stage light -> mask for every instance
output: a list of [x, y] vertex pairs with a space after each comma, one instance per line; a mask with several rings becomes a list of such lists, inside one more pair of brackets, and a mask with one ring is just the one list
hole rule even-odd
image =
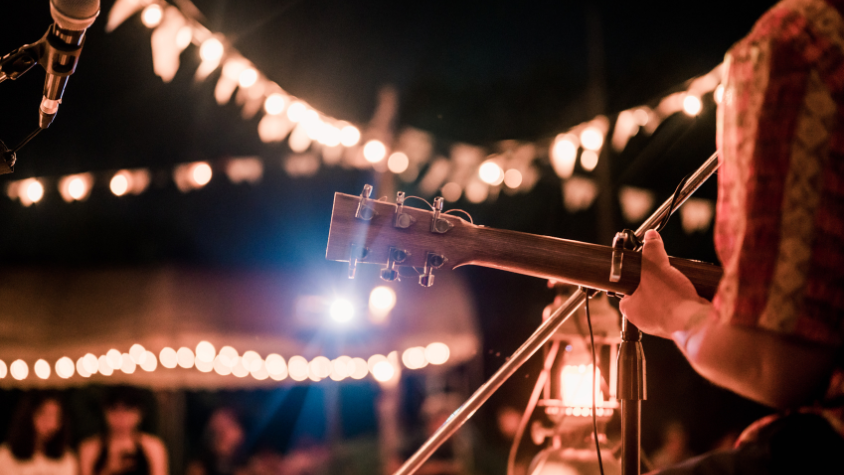
[[4, 361], [0, 360], [0, 379], [2, 379], [6, 377], [8, 371], [7, 368], [6, 364]]
[[372, 374], [375, 379], [380, 382], [386, 382], [391, 380], [396, 374], [396, 370], [390, 362], [385, 360], [379, 362], [374, 366], [372, 370]]
[[303, 381], [308, 378], [308, 373], [309, 365], [307, 361], [304, 357], [296, 355], [290, 358], [287, 366], [290, 378], [296, 381]]
[[365, 378], [369, 371], [367, 361], [361, 358], [357, 357], [352, 359], [350, 363], [350, 376], [354, 379], [359, 380]]
[[74, 362], [68, 357], [65, 356], [56, 361], [55, 368], [56, 374], [63, 379], [67, 379], [73, 376], [74, 372]]
[[210, 342], [206, 341], [202, 341], [196, 345], [196, 360], [208, 363], [213, 363], [214, 359], [216, 355], [216, 350], [214, 346]]
[[402, 361], [408, 369], [419, 369], [428, 365], [428, 362], [425, 356], [425, 348], [421, 347], [413, 347], [405, 350], [402, 354]]
[[238, 85], [242, 88], [249, 88], [256, 84], [258, 77], [258, 71], [250, 67], [245, 69], [239, 74], [238, 79]]
[[584, 149], [595, 151], [600, 150], [604, 141], [604, 133], [597, 127], [593, 125], [585, 128], [580, 135], [580, 142]]
[[521, 184], [523, 180], [522, 174], [519, 170], [515, 169], [509, 169], [504, 175], [504, 184], [508, 187], [512, 189], [517, 189]]
[[200, 47], [200, 57], [203, 61], [210, 62], [218, 62], [222, 57], [224, 52], [224, 48], [221, 42], [215, 38], [210, 38], [205, 40]]
[[44, 188], [42, 184], [36, 179], [30, 179], [26, 181], [24, 191], [27, 202], [25, 204], [27, 206], [32, 203], [36, 203], [40, 201], [43, 197], [44, 193]]
[[396, 304], [396, 295], [393, 289], [385, 286], [378, 286], [371, 291], [369, 301], [369, 307], [370, 311], [377, 321], [383, 321]]
[[38, 359], [34, 365], [34, 371], [37, 377], [44, 380], [48, 379], [51, 373], [51, 369], [49, 363], [43, 359]]
[[129, 352], [130, 357], [134, 363], [138, 364], [142, 364], [146, 356], [146, 349], [141, 345], [136, 343], [131, 346]]
[[578, 146], [578, 140], [576, 136], [569, 134], [561, 134], [556, 137], [551, 149], [551, 163], [556, 173], [560, 178], [567, 179], [572, 175], [576, 161]]
[[148, 28], [154, 28], [160, 24], [162, 20], [163, 16], [163, 11], [161, 7], [157, 4], [153, 3], [153, 4], [147, 6], [142, 12], [141, 18], [144, 25]]
[[84, 357], [81, 358], [86, 371], [90, 374], [96, 374], [99, 370], [99, 363], [97, 357], [91, 353], [87, 353]]
[[581, 155], [580, 161], [582, 167], [585, 171], [589, 172], [593, 171], [596, 167], [598, 163], [599, 159], [598, 152], [591, 150], [584, 150]]
[[193, 367], [195, 363], [195, 356], [192, 350], [186, 347], [180, 347], [176, 354], [177, 358], [177, 364], [183, 368], [188, 369]]
[[360, 131], [354, 126], [350, 125], [347, 125], [341, 128], [341, 144], [346, 147], [350, 147], [356, 145], [360, 141], [361, 135]]
[[442, 196], [446, 201], [451, 202], [455, 202], [460, 199], [463, 192], [462, 188], [459, 183], [453, 182], [448, 182], [441, 188], [440, 192]]
[[230, 346], [224, 346], [220, 351], [218, 357], [222, 364], [230, 368], [234, 366], [237, 362], [239, 358], [238, 352], [234, 348]]
[[145, 358], [141, 364], [141, 368], [145, 371], [150, 372], [154, 371], [157, 367], [158, 362], [157, 361], [155, 354], [148, 350], [147, 349]]
[[178, 364], [178, 358], [177, 354], [175, 350], [169, 347], [165, 347], [160, 351], [159, 356], [159, 360], [162, 366], [166, 368], [171, 369], [175, 368]]
[[85, 361], [84, 357], [81, 357], [77, 360], [76, 365], [76, 371], [81, 377], [86, 378], [90, 377], [91, 373], [86, 369], [85, 365]]
[[259, 370], [263, 362], [262, 358], [260, 356], [257, 352], [249, 350], [244, 353], [241, 359], [244, 367], [251, 372]]
[[379, 162], [385, 158], [387, 151], [386, 146], [382, 142], [373, 139], [369, 141], [364, 145], [363, 149], [363, 153], [364, 157], [367, 161], [371, 163], [375, 163]]
[[264, 108], [267, 114], [272, 115], [278, 115], [283, 112], [287, 102], [286, 98], [282, 95], [278, 93], [273, 93], [267, 97], [264, 103]]
[[713, 94], [713, 98], [716, 103], [716, 104], [720, 104], [722, 102], [724, 94], [724, 86], [723, 84], [719, 84], [715, 89]]
[[212, 169], [208, 163], [204, 162], [198, 162], [190, 166], [191, 167], [189, 176], [196, 188], [202, 187], [209, 183], [213, 175]]
[[105, 355], [101, 355], [98, 359], [98, 372], [105, 376], [110, 376], [113, 374], [113, 370], [110, 365], [108, 361], [108, 357]]
[[333, 320], [340, 323], [344, 323], [350, 321], [354, 316], [355, 310], [352, 303], [345, 299], [339, 298], [334, 301], [330, 307], [329, 312], [330, 315]]
[[191, 26], [183, 26], [178, 30], [175, 41], [177, 48], [183, 50], [192, 43], [193, 36], [193, 32]]
[[129, 374], [133, 374], [135, 371], [137, 366], [136, 364], [128, 353], [123, 354], [121, 369], [124, 373]]
[[17, 380], [23, 380], [27, 378], [29, 373], [29, 369], [27, 364], [23, 360], [19, 359], [11, 363], [10, 368], [10, 372], [13, 378]]
[[699, 114], [702, 108], [702, 103], [699, 97], [691, 94], [687, 94], [683, 100], [683, 109], [686, 114], [690, 116], [695, 116]]
[[119, 369], [122, 365], [123, 361], [122, 353], [115, 349], [110, 349], [106, 354], [107, 360], [109, 367], [113, 370]]
[[428, 362], [434, 365], [441, 365], [448, 361], [450, 354], [450, 349], [446, 344], [439, 342], [434, 342], [427, 346], [424, 351], [425, 357]]
[[389, 156], [388, 161], [388, 168], [392, 173], [396, 174], [400, 174], [407, 170], [409, 163], [409, 158], [405, 153], [401, 152], [394, 152]]
[[479, 168], [478, 174], [481, 180], [487, 184], [497, 186], [503, 181], [504, 173], [500, 165], [491, 160], [486, 160]]
[[114, 175], [110, 182], [110, 189], [114, 195], [118, 196], [122, 196], [126, 194], [130, 187], [130, 178], [126, 172], [122, 171]]
[[603, 392], [600, 390], [601, 374], [600, 368], [596, 368], [596, 378], [593, 383], [592, 364], [584, 365], [565, 365], [561, 373], [561, 378], [562, 400], [563, 404], [568, 407], [589, 407], [589, 412], [591, 412], [592, 398], [592, 387], [596, 392], [596, 405], [600, 406], [604, 404]]
[[305, 114], [308, 110], [306, 105], [300, 101], [293, 102], [288, 108], [287, 111], [288, 120], [289, 119], [293, 122], [298, 122], [304, 118]]

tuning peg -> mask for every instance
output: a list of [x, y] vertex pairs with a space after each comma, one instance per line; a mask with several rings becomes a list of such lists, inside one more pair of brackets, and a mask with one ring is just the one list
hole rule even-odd
[[442, 197], [438, 197], [434, 199], [433, 206], [434, 206], [433, 215], [430, 227], [430, 231], [433, 233], [445, 233], [450, 230], [453, 226], [449, 221], [441, 217], [444, 205], [444, 201]]
[[400, 281], [399, 272], [395, 269], [395, 264], [405, 261], [410, 254], [408, 251], [391, 247], [388, 256], [388, 261], [384, 268], [381, 269], [381, 279], [388, 281]]
[[396, 211], [394, 222], [394, 226], [398, 228], [407, 228], [413, 224], [416, 220], [409, 214], [403, 212], [403, 208], [405, 199], [405, 192], [400, 191], [397, 192], [396, 201], [397, 206]]
[[428, 251], [423, 272], [423, 274], [419, 276], [419, 284], [425, 287], [430, 287], [434, 285], [434, 280], [433, 270], [441, 267], [447, 259], [441, 255]]
[[364, 220], [371, 220], [375, 214], [374, 209], [370, 206], [367, 205], [370, 196], [372, 192], [372, 185], [366, 184], [363, 189], [360, 198], [355, 216], [356, 218]]

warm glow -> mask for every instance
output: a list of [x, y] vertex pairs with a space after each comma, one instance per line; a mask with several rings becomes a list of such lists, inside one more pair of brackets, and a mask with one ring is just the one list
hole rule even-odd
[[135, 372], [137, 366], [136, 364], [128, 353], [124, 353], [122, 360], [121, 371], [127, 374], [131, 374]]
[[179, 360], [177, 354], [175, 350], [169, 347], [165, 347], [160, 351], [159, 355], [159, 359], [162, 366], [166, 368], [171, 369], [175, 368], [178, 364]]
[[379, 162], [385, 158], [387, 151], [386, 146], [381, 142], [377, 140], [370, 140], [364, 145], [363, 149], [363, 153], [364, 157], [367, 161], [371, 163], [375, 163]]
[[354, 368], [353, 366], [352, 359], [348, 356], [341, 356], [331, 362], [331, 369], [330, 378], [335, 381], [339, 381], [347, 377], [351, 376]]
[[293, 122], [298, 122], [303, 119], [308, 109], [306, 105], [299, 101], [295, 101], [297, 102], [292, 103], [287, 110], [287, 115], [289, 119]]
[[122, 196], [126, 194], [129, 189], [130, 183], [130, 178], [126, 172], [119, 172], [114, 175], [110, 182], [110, 189], [114, 195], [118, 196]]
[[242, 358], [238, 358], [237, 363], [231, 368], [232, 374], [236, 377], [241, 378], [245, 377], [249, 374], [249, 370], [245, 367], [244, 362]]
[[154, 371], [157, 367], [157, 360], [155, 354], [150, 351], [146, 351], [146, 355], [143, 360], [140, 366], [145, 371], [150, 372]]
[[469, 202], [477, 204], [482, 202], [488, 198], [489, 194], [489, 186], [481, 181], [473, 180], [466, 186], [465, 193], [466, 198]]
[[82, 178], [77, 176], [70, 179], [67, 185], [67, 191], [69, 196], [74, 200], [81, 200], [87, 195], [89, 187], [85, 180]]
[[394, 152], [389, 156], [388, 161], [388, 168], [392, 173], [396, 174], [400, 174], [407, 170], [409, 163], [409, 158], [405, 153], [401, 152]]
[[443, 364], [448, 361], [450, 354], [450, 349], [446, 344], [439, 342], [434, 342], [427, 346], [424, 351], [425, 357], [430, 364], [437, 365]]
[[375, 364], [372, 370], [372, 374], [375, 379], [380, 382], [385, 382], [389, 381], [394, 377], [396, 373], [395, 369], [392, 364], [388, 361], [384, 360], [379, 362]]
[[163, 11], [161, 7], [157, 4], [152, 4], [143, 9], [141, 17], [142, 22], [145, 26], [149, 28], [153, 28], [157, 26], [161, 23], [163, 16]]
[[594, 126], [588, 126], [580, 133], [580, 142], [584, 149], [595, 151], [600, 150], [604, 141], [604, 135], [601, 130]]
[[210, 342], [206, 341], [201, 341], [196, 348], [196, 360], [208, 363], [213, 363], [214, 359], [216, 355], [216, 350], [214, 346]]
[[259, 354], [257, 352], [249, 350], [244, 353], [241, 359], [243, 366], [251, 372], [257, 371], [262, 367], [263, 361]]
[[288, 360], [288, 370], [290, 378], [296, 381], [303, 381], [308, 378], [309, 369], [309, 365], [307, 361], [304, 357], [296, 355], [292, 357]]
[[189, 175], [195, 186], [200, 187], [204, 186], [211, 181], [213, 173], [209, 164], [205, 162], [197, 162], [191, 166], [190, 173]]
[[182, 50], [191, 44], [193, 36], [192, 28], [186, 25], [180, 28], [177, 33], [175, 41], [177, 47]]
[[56, 374], [61, 378], [66, 379], [71, 377], [74, 373], [74, 363], [70, 358], [65, 356], [61, 358], [56, 362], [55, 367]]
[[278, 93], [273, 93], [267, 97], [264, 103], [264, 108], [267, 114], [272, 115], [278, 115], [283, 112], [287, 102], [286, 98], [282, 95]]
[[263, 360], [259, 360], [260, 362], [257, 369], [250, 371], [251, 376], [259, 381], [266, 380], [270, 376], [268, 371]]
[[205, 40], [200, 47], [200, 57], [203, 61], [216, 62], [222, 58], [224, 52], [224, 48], [221, 42], [215, 38], [210, 38]]
[[109, 367], [113, 370], [119, 369], [123, 363], [123, 356], [121, 352], [115, 349], [110, 349], [106, 354], [107, 360]]
[[385, 286], [378, 286], [371, 291], [369, 302], [369, 308], [371, 313], [379, 320], [383, 320], [395, 306], [396, 302], [396, 295], [393, 289]]
[[515, 169], [508, 169], [504, 175], [504, 184], [508, 187], [512, 189], [517, 189], [521, 184], [523, 180], [522, 174], [519, 170]]
[[34, 371], [37, 377], [41, 379], [48, 379], [51, 373], [51, 368], [49, 363], [43, 359], [38, 359], [34, 365]]
[[556, 139], [551, 149], [551, 163], [557, 175], [561, 178], [568, 178], [572, 175], [576, 161], [578, 148], [577, 140], [576, 136], [560, 134]]
[[6, 364], [4, 361], [0, 360], [0, 379], [5, 378], [8, 372]]
[[220, 351], [218, 357], [221, 363], [225, 366], [229, 368], [233, 367], [239, 360], [239, 356], [237, 351], [233, 347], [229, 346], [224, 346]]
[[402, 354], [402, 361], [408, 369], [419, 369], [429, 365], [425, 354], [425, 348], [421, 347], [413, 347], [405, 350]]
[[481, 164], [478, 174], [482, 181], [490, 185], [500, 185], [504, 178], [504, 172], [499, 164], [491, 160], [487, 160]]
[[329, 377], [332, 369], [332, 365], [330, 360], [323, 356], [318, 356], [312, 360], [309, 364], [309, 374], [314, 376], [319, 379], [323, 379]]
[[213, 365], [214, 371], [218, 374], [224, 376], [231, 374], [231, 365], [228, 365], [223, 362], [223, 358], [219, 354], [215, 359]]
[[114, 370], [111, 367], [109, 363], [106, 355], [103, 355], [98, 358], [98, 372], [105, 376], [111, 376]]
[[214, 370], [214, 365], [213, 361], [202, 361], [198, 359], [195, 359], [195, 366], [197, 370], [204, 373], [208, 373]]
[[[283, 375], [282, 379], [287, 376], [287, 365], [285, 362], [284, 358], [277, 354], [271, 354], [266, 357], [265, 363], [267, 370], [271, 376], [278, 376]], [[276, 379], [275, 377], [272, 379]]]
[[247, 88], [251, 87], [257, 83], [258, 77], [258, 71], [250, 67], [245, 69], [239, 74], [238, 79], [238, 85], [242, 88]]
[[365, 378], [369, 371], [367, 361], [361, 358], [357, 357], [352, 359], [349, 364], [350, 372], [350, 376], [354, 379], [359, 380]]
[[11, 363], [10, 368], [10, 372], [13, 378], [17, 380], [21, 380], [26, 379], [29, 373], [29, 369], [27, 364], [22, 360], [18, 359]]
[[335, 147], [340, 145], [341, 135], [340, 129], [326, 122], [322, 122], [317, 135], [318, 142], [329, 147]]
[[183, 368], [188, 369], [193, 367], [195, 363], [195, 356], [192, 350], [186, 347], [180, 347], [176, 354], [177, 358], [177, 364]]
[[99, 363], [97, 357], [93, 354], [89, 353], [81, 358], [83, 362], [84, 367], [87, 372], [91, 374], [96, 374], [99, 370]]
[[131, 359], [134, 363], [138, 364], [142, 364], [146, 357], [146, 349], [142, 345], [138, 344], [134, 344], [130, 347], [129, 354]]
[[598, 153], [592, 150], [584, 150], [581, 155], [581, 160], [580, 158], [581, 165], [584, 170], [589, 172], [593, 171], [596, 167], [598, 163], [599, 158]]
[[341, 130], [341, 144], [346, 147], [350, 147], [356, 145], [360, 141], [361, 135], [360, 131], [354, 126], [350, 125], [345, 125]]
[[337, 322], [344, 323], [350, 321], [354, 316], [355, 310], [352, 304], [347, 299], [337, 298], [332, 304], [329, 310], [329, 313], [332, 319]]
[[25, 189], [26, 196], [29, 202], [33, 203], [37, 203], [43, 198], [44, 192], [44, 187], [38, 180], [32, 179], [27, 185]]
[[683, 100], [683, 110], [687, 115], [691, 116], [695, 116], [699, 114], [702, 108], [702, 103], [699, 97], [691, 94], [687, 94]]
[[91, 372], [88, 371], [85, 366], [85, 358], [81, 357], [77, 360], [75, 368], [78, 374], [83, 378], [87, 378], [91, 376]]
[[633, 114], [636, 124], [643, 127], [647, 125], [650, 119], [648, 111], [642, 108], [634, 110]]
[[592, 374], [592, 364], [587, 365], [567, 365], [563, 368], [561, 384], [563, 404], [570, 407], [580, 406], [584, 407], [592, 405], [592, 386], [597, 391], [596, 406], [603, 406], [603, 394], [600, 390], [601, 372], [599, 368], [596, 370], [597, 376], [596, 382], [593, 385]]
[[714, 100], [716, 104], [720, 104], [722, 102], [724, 94], [724, 88], [723, 84], [719, 84], [714, 91], [713, 96]]
[[458, 183], [454, 182], [451, 182], [444, 184], [440, 191], [442, 196], [446, 200], [444, 201], [454, 202], [460, 199], [463, 191], [462, 187]]

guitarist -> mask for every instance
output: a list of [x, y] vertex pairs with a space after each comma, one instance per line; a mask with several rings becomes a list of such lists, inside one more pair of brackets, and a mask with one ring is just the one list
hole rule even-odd
[[725, 59], [723, 99], [718, 110], [717, 143], [721, 162], [714, 243], [725, 271], [713, 302], [701, 299], [685, 276], [670, 265], [659, 234], [649, 230], [645, 237], [641, 280], [636, 292], [620, 301], [621, 311], [644, 332], [674, 340], [693, 367], [706, 378], [741, 395], [781, 410], [779, 415], [761, 420], [745, 430], [733, 451], [708, 454], [661, 473], [670, 474], [844, 473], [844, 365], [842, 361], [844, 332], [844, 0], [785, 0], [773, 7], [756, 24], [749, 35], [731, 48]]

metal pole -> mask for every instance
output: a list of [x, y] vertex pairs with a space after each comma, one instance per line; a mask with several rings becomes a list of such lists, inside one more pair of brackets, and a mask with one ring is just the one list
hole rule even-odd
[[557, 332], [560, 327], [586, 300], [586, 292], [579, 288], [575, 293], [542, 324], [513, 354], [488, 381], [478, 388], [466, 402], [452, 414], [446, 422], [396, 471], [393, 475], [410, 475], [420, 468], [435, 451], [465, 423], [514, 372], [520, 367]]

